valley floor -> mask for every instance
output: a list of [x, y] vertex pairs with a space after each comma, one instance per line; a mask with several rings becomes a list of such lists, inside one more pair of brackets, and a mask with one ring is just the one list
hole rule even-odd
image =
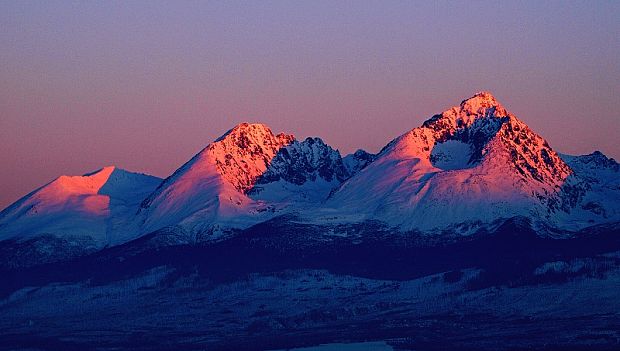
[[[620, 349], [620, 268], [616, 266], [596, 277], [584, 275], [553, 283], [475, 288], [480, 271], [473, 269], [437, 274], [406, 281], [379, 280], [332, 274], [325, 270], [292, 270], [270, 274], [251, 274], [235, 281], [216, 284], [198, 274], [178, 274], [171, 268], [159, 267], [139, 276], [103, 285], [87, 282], [23, 288], [0, 300], [0, 349], [108, 350], [121, 348], [142, 349], [231, 349], [281, 349], [312, 346], [326, 343], [378, 341], [399, 350], [485, 349]], [[558, 267], [556, 263], [542, 267], [539, 272]]]

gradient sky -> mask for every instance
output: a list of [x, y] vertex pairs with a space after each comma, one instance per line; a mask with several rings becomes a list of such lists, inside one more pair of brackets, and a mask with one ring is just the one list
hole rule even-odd
[[620, 1], [581, 1], [482, 2], [476, 1], [346, 2], [322, 1], [176, 2], [135, 1], [119, 2], [0, 1], [0, 7], [0, 209], [61, 174], [82, 174], [109, 164], [165, 177], [220, 134], [242, 121], [267, 123], [275, 132], [288, 131], [299, 137], [318, 136], [345, 154], [362, 147], [374, 153], [393, 138], [420, 125], [422, 121], [481, 90], [490, 90], [506, 107], [543, 136], [560, 152], [582, 154], [597, 150], [620, 159], [620, 114], [616, 106], [620, 101]]

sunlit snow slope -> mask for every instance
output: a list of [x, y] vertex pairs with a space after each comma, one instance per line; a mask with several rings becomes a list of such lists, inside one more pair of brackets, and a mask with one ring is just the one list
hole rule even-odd
[[129, 172], [110, 166], [82, 176], [62, 176], [27, 195], [0, 213], [0, 240], [15, 238], [26, 239], [41, 235], [50, 235], [65, 238], [89, 238], [97, 246], [119, 243], [135, 236], [136, 228], [131, 228], [131, 224], [140, 203], [162, 181], [158, 177]]
[[192, 235], [204, 235], [218, 237], [229, 228], [243, 228], [267, 219], [286, 210], [294, 210], [294, 206], [301, 203], [316, 205], [326, 198], [333, 189], [350, 176], [342, 161], [340, 154], [317, 138], [308, 138], [300, 143], [291, 135], [280, 134], [276, 135], [266, 125], [241, 123], [209, 145], [180, 168], [143, 202], [140, 215], [144, 224], [143, 231], [148, 232], [171, 226], [181, 227]]
[[[617, 202], [613, 201], [620, 193], [618, 186], [605, 189], [593, 187], [586, 189], [572, 169], [549, 145], [545, 140], [507, 110], [489, 92], [481, 92], [452, 108], [432, 117], [421, 126], [410, 131], [390, 142], [370, 165], [342, 185], [329, 200], [326, 207], [340, 209], [344, 213], [362, 213], [368, 218], [376, 218], [405, 230], [438, 231], [448, 228], [461, 233], [473, 232], [481, 226], [505, 218], [523, 216], [531, 218], [541, 225], [575, 229], [598, 222], [618, 219]], [[601, 195], [589, 195], [583, 199], [592, 198], [597, 200], [595, 207], [600, 206], [607, 217], [583, 209], [586, 205], [575, 191], [589, 192]], [[617, 167], [605, 173], [604, 177], [618, 179]], [[581, 221], [570, 220], [576, 217]]]

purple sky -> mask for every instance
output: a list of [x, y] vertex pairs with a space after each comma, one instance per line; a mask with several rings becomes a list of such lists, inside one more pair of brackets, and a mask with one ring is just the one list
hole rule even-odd
[[616, 106], [620, 100], [620, 1], [560, 2], [545, 1], [518, 2], [420, 2], [251, 1], [247, 2], [106, 2], [1, 1], [0, 12], [0, 209], [60, 174], [82, 174], [109, 164], [165, 177], [211, 141], [242, 120], [269, 124], [275, 132], [288, 131], [299, 137], [319, 136], [344, 154], [361, 147], [375, 153], [391, 139], [421, 124], [424, 120], [481, 90], [489, 90], [509, 109], [547, 139], [560, 152], [582, 154], [598, 149], [610, 156], [620, 159], [620, 114]]

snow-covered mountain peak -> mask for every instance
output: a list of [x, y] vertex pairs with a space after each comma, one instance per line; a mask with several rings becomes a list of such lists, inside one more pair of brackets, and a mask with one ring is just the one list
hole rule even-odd
[[64, 202], [68, 198], [73, 196], [94, 195], [100, 195], [115, 198], [125, 198], [132, 195], [137, 192], [144, 191], [140, 188], [136, 188], [136, 184], [148, 183], [147, 187], [153, 187], [161, 181], [159, 178], [144, 174], [131, 172], [114, 166], [107, 166], [98, 170], [79, 176], [62, 175], [38, 190], [38, 196], [44, 196], [56, 202]]
[[300, 142], [291, 135], [281, 133], [276, 135], [264, 124], [241, 123], [210, 144], [163, 182], [161, 186], [142, 203], [142, 211], [147, 230], [155, 230], [171, 224], [179, 224], [196, 233], [211, 231], [211, 224], [217, 222], [221, 224], [234, 219], [236, 226], [249, 225], [275, 211], [298, 203], [321, 200], [350, 175], [343, 163], [339, 152], [333, 149], [320, 138], [308, 138]]
[[[433, 116], [424, 122], [421, 127], [415, 128], [392, 141], [381, 151], [380, 155], [390, 154], [396, 157], [414, 158], [420, 160], [420, 165], [427, 168], [454, 169], [458, 163], [458, 168], [464, 168], [469, 164], [474, 165], [482, 159], [483, 150], [492, 139], [496, 136], [503, 125], [515, 117], [509, 114], [506, 110], [490, 93], [481, 92], [468, 99], [462, 101], [460, 105], [452, 107], [439, 114]], [[460, 160], [451, 160], [456, 156]]]
[[[127, 172], [124, 170], [119, 168], [114, 165], [108, 165], [110, 166], [105, 166], [95, 171], [87, 173], [82, 175], [82, 177], [88, 177], [101, 174], [110, 174], [116, 170], [118, 169], [120, 171]], [[67, 175], [62, 175], [65, 176]]]
[[[332, 206], [349, 206], [359, 213], [359, 208], [348, 204], [362, 204], [362, 211], [399, 226], [428, 230], [454, 223], [479, 220], [483, 223], [499, 217], [525, 216], [535, 212], [537, 216], [546, 216], [560, 207], [556, 204], [564, 201], [559, 195], [572, 171], [543, 138], [503, 107], [490, 93], [482, 92], [445, 111], [430, 118], [421, 127], [415, 128], [390, 142], [364, 170], [345, 182], [330, 198]], [[445, 211], [450, 216], [439, 221], [435, 218], [439, 211]], [[563, 206], [572, 209], [573, 205]]]
[[214, 163], [218, 171], [234, 188], [243, 193], [251, 189], [256, 181], [267, 169], [272, 160], [281, 149], [290, 144], [295, 140], [294, 136], [282, 133], [275, 135], [270, 128], [263, 124], [241, 123], [226, 133], [200, 153], [206, 153], [207, 158]]
[[[20, 235], [24, 237], [35, 236], [42, 233], [63, 236], [93, 237], [100, 245], [115, 239], [110, 236], [116, 230], [115, 222], [120, 222], [128, 216], [133, 215], [142, 199], [148, 194], [161, 182], [159, 178], [123, 170], [113, 166], [109, 166], [81, 176], [63, 175], [23, 197], [0, 213], [0, 239]], [[113, 222], [108, 220], [114, 216]]]
[[249, 140], [260, 143], [261, 140], [277, 140], [283, 143], [289, 143], [295, 139], [293, 135], [282, 133], [275, 135], [267, 125], [260, 123], [249, 123], [245, 122], [237, 125], [215, 140], [215, 143], [227, 140], [231, 140], [236, 141], [239, 145], [241, 147], [245, 146], [244, 141]]
[[96, 171], [79, 176], [62, 175], [43, 188], [44, 189], [49, 192], [54, 192], [57, 199], [65, 198], [67, 196], [77, 194], [97, 194], [99, 190], [103, 187], [110, 177], [112, 173], [116, 170], [116, 166], [107, 166]]
[[[26, 208], [28, 213], [35, 214], [70, 210], [95, 215], [108, 215], [110, 198], [125, 198], [140, 190], [144, 192], [138, 185], [152, 189], [162, 180], [158, 178], [125, 170], [112, 166], [108, 166], [95, 171], [79, 176], [62, 175], [23, 198], [1, 213], [5, 214], [18, 207]], [[30, 204], [25, 207], [24, 204]]]
[[442, 140], [449, 139], [460, 130], [472, 128], [483, 131], [486, 134], [494, 134], [499, 130], [499, 126], [511, 116], [507, 110], [496, 100], [494, 96], [487, 92], [480, 92], [465, 100], [463, 100], [459, 106], [455, 106], [435, 116], [424, 122], [423, 127], [431, 129], [435, 132], [435, 138]]
[[383, 150], [381, 154], [392, 154], [398, 157], [416, 158], [420, 160], [420, 167], [428, 169], [451, 170], [469, 168], [485, 163], [487, 169], [493, 168], [516, 175], [526, 181], [533, 180], [546, 183], [552, 187], [558, 186], [572, 173], [569, 167], [551, 148], [546, 141], [515, 116], [509, 112], [489, 92], [480, 92], [449, 109], [425, 121], [421, 127], [414, 129], [393, 141]]
[[494, 110], [496, 112], [495, 115], [502, 116], [508, 115], [505, 109], [496, 99], [490, 92], [486, 91], [482, 91], [475, 94], [471, 97], [462, 101], [460, 105], [460, 109], [465, 112], [471, 115], [486, 115], [486, 111], [490, 110]]
[[236, 126], [208, 145], [169, 177], [142, 203], [140, 212], [145, 216], [146, 230], [154, 230], [172, 224], [178, 224], [184, 220], [188, 222], [202, 221], [207, 229], [216, 219], [231, 218], [251, 211], [259, 205], [245, 195], [252, 188], [260, 176], [264, 174], [274, 158], [281, 149], [295, 141], [294, 137], [283, 133], [275, 135], [270, 128], [263, 124], [241, 123]]

